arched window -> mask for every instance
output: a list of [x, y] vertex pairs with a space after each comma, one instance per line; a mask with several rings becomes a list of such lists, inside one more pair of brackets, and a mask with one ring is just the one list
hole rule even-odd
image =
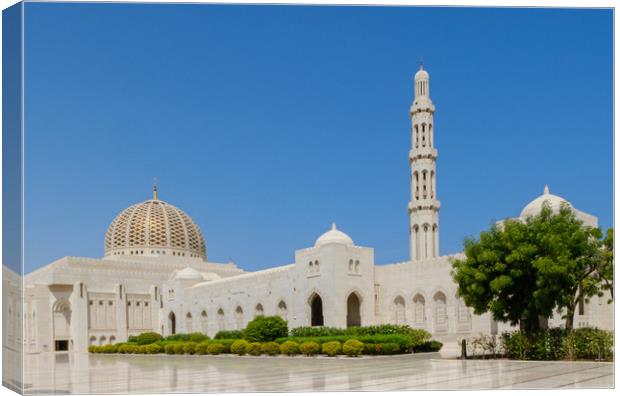
[[106, 338], [105, 336], [101, 336], [99, 340], [99, 345], [101, 346], [106, 344]]
[[430, 174], [430, 198], [433, 199], [434, 199], [434, 194], [435, 194], [434, 190], [435, 186], [435, 180], [434, 182], [435, 176], [434, 171], [431, 171]]
[[193, 331], [193, 321], [192, 316], [190, 312], [189, 311], [186, 315], [186, 332], [188, 333], [192, 333]]
[[437, 292], [433, 297], [434, 305], [434, 313], [435, 331], [440, 332], [444, 332], [448, 330], [447, 305], [447, 300], [445, 294], [441, 292]]
[[286, 303], [282, 300], [278, 303], [278, 316], [279, 316], [285, 320], [287, 320], [287, 313], [288, 315], [287, 307]]
[[95, 336], [91, 336], [89, 340], [89, 345], [96, 345], [96, 342], [97, 340]]
[[425, 308], [425, 299], [421, 294], [417, 294], [413, 299], [414, 307], [414, 323], [419, 326], [424, 326], [426, 321]]
[[425, 259], [429, 257], [429, 226], [428, 224], [424, 224], [423, 228], [424, 234], [424, 257]]
[[414, 238], [415, 256], [416, 260], [421, 258], [420, 251], [420, 232], [419, 227], [418, 225], [414, 225]]
[[355, 272], [358, 273], [359, 273], [360, 269], [360, 264], [359, 260], [356, 260], [355, 263]]
[[237, 330], [239, 330], [243, 329], [243, 323], [244, 319], [243, 316], [243, 309], [239, 306], [237, 306], [235, 311], [235, 315], [236, 321]]
[[405, 324], [406, 320], [405, 299], [401, 296], [397, 296], [393, 301], [393, 319], [395, 324]]
[[361, 326], [361, 317], [360, 306], [361, 304], [359, 296], [353, 291], [347, 298], [347, 327]]
[[116, 337], [114, 336], [110, 336], [109, 341], [110, 344], [114, 344], [116, 341]]
[[419, 198], [419, 173], [416, 171], [415, 173], [414, 171], [415, 189], [415, 199], [418, 200]]
[[324, 326], [323, 308], [322, 299], [317, 293], [314, 293], [309, 300], [311, 315], [310, 322], [311, 326]]
[[433, 147], [434, 143], [433, 132], [432, 128], [433, 128], [432, 124], [429, 124], [428, 128], [429, 134], [429, 147]]
[[422, 147], [426, 147], [426, 139], [425, 134], [426, 136], [426, 129], [425, 131], [426, 124], [423, 123], [422, 126]]
[[221, 330], [225, 330], [225, 316], [224, 312], [222, 308], [221, 308], [217, 311], [218, 323], [218, 328], [221, 332]]
[[348, 268], [349, 272], [353, 272], [354, 266], [354, 261], [351, 259], [350, 258]]
[[315, 260], [314, 265], [316, 274], [317, 273], [320, 271], [320, 264], [318, 260]]
[[255, 316], [264, 316], [264, 310], [263, 305], [259, 303], [259, 304], [256, 305], [255, 310]]
[[434, 224], [432, 230], [432, 240], [433, 244], [432, 251], [433, 257], [437, 257], [439, 255], [438, 250], [438, 228], [437, 224]]
[[204, 309], [201, 313], [201, 329], [202, 333], [207, 334], [208, 332], [208, 316], [206, 311]]

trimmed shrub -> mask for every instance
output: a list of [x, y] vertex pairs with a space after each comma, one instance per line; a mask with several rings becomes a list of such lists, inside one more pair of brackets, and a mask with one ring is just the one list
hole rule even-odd
[[350, 339], [345, 342], [342, 347], [342, 351], [345, 355], [350, 356], [358, 356], [362, 354], [364, 349], [364, 345], [361, 341], [354, 339]]
[[123, 354], [127, 354], [132, 353], [132, 349], [135, 345], [136, 344], [123, 343], [125, 344], [121, 344], [118, 348], [118, 353]]
[[209, 355], [218, 355], [222, 353], [224, 349], [224, 345], [218, 342], [210, 342], [207, 348], [207, 351]]
[[181, 355], [185, 353], [185, 343], [176, 343], [178, 344], [173, 344], [173, 346], [174, 354]]
[[331, 357], [335, 356], [341, 352], [342, 348], [342, 344], [338, 341], [330, 341], [321, 345], [321, 349], [322, 353], [327, 355]]
[[321, 347], [318, 343], [311, 341], [307, 341], [300, 344], [299, 347], [300, 352], [307, 356], [313, 356], [319, 353], [321, 349]]
[[191, 341], [183, 344], [184, 346], [184, 353], [187, 354], [193, 355], [195, 352], [197, 343], [195, 342], [191, 342]]
[[99, 348], [99, 352], [102, 353], [117, 353], [118, 351], [118, 346], [116, 345], [110, 344]]
[[413, 351], [416, 353], [421, 352], [436, 352], [440, 350], [442, 348], [443, 344], [441, 342], [434, 340], [430, 340], [432, 341], [427, 341], [415, 347]]
[[233, 343], [232, 344], [230, 348], [230, 352], [236, 354], [240, 356], [245, 355], [249, 344], [247, 341], [243, 340], [238, 340]]
[[99, 352], [99, 347], [94, 345], [90, 345], [88, 348], [88, 352], [91, 353], [99, 353], [100, 351]]
[[220, 339], [216, 341], [221, 344], [222, 344], [223, 348], [222, 354], [223, 353], [231, 353], [231, 348], [232, 344], [236, 341], [238, 341], [238, 339]]
[[246, 349], [246, 353], [253, 356], [258, 356], [262, 354], [262, 344], [258, 342], [251, 342], [253, 343], [249, 343]]
[[382, 354], [387, 355], [397, 354], [400, 352], [400, 348], [399, 344], [390, 342], [382, 344], [381, 348], [382, 350]]
[[145, 345], [144, 348], [144, 353], [149, 354], [157, 354], [162, 352], [162, 348], [157, 344], [153, 343], [154, 344]]
[[175, 354], [175, 346], [176, 344], [171, 343], [166, 345], [165, 344], [164, 350], [166, 354]]
[[298, 354], [299, 354], [299, 345], [297, 342], [291, 341], [284, 341], [280, 346], [280, 353], [283, 354], [291, 356]]
[[269, 342], [262, 344], [262, 352], [270, 356], [275, 356], [279, 354], [280, 354], [280, 346], [281, 345], [276, 342]]
[[128, 339], [129, 342], [134, 342], [139, 345], [146, 345], [154, 343], [164, 339], [163, 338], [159, 333], [153, 332], [144, 332], [146, 333], [142, 333], [137, 336], [130, 336]]
[[208, 353], [207, 350], [209, 343], [209, 341], [202, 341], [196, 345], [195, 352], [196, 354], [200, 355], [204, 355]]
[[221, 330], [223, 331], [219, 331], [215, 336], [214, 339], [220, 340], [221, 339], [243, 339], [243, 331], [241, 330], [229, 330], [231, 331]]
[[287, 322], [279, 316], [258, 316], [248, 323], [243, 333], [243, 338], [251, 342], [266, 342], [273, 341], [278, 338], [288, 336], [288, 331]]

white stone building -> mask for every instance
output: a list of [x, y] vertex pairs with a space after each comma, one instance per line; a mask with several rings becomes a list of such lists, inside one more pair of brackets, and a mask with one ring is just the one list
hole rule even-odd
[[[25, 276], [23, 310], [25, 321], [23, 346], [26, 353], [67, 350], [85, 351], [90, 344], [100, 345], [126, 340], [128, 336], [147, 331], [157, 331], [165, 335], [200, 331], [212, 336], [220, 330], [241, 329], [257, 315], [280, 315], [288, 321], [290, 328], [301, 326], [350, 326], [392, 323], [427, 329], [435, 338], [447, 340], [479, 333], [498, 333], [509, 326], [493, 322], [489, 315], [476, 316], [456, 295], [456, 286], [451, 277], [451, 256], [439, 256], [439, 203], [436, 193], [436, 161], [438, 152], [434, 145], [434, 106], [430, 98], [429, 74], [421, 66], [415, 77], [415, 98], [410, 110], [412, 125], [412, 145], [409, 155], [411, 170], [411, 200], [408, 206], [410, 225], [410, 260], [399, 263], [375, 265], [373, 248], [359, 246], [335, 225], [317, 239], [313, 246], [295, 251], [295, 262], [284, 266], [253, 272], [246, 272], [231, 263], [208, 262], [203, 236], [193, 220], [178, 208], [158, 199], [155, 186], [153, 199], [128, 207], [113, 220], [105, 237], [104, 258], [64, 257]], [[606, 297], [591, 301], [580, 308], [575, 323], [579, 326], [592, 325], [611, 329], [613, 306], [606, 304]], [[544, 201], [549, 201], [556, 210], [564, 199], [550, 194], [545, 187], [545, 193], [525, 206], [520, 218], [537, 214]], [[586, 224], [597, 226], [597, 217], [575, 211]], [[5, 328], [5, 345], [18, 339], [14, 330]], [[19, 310], [17, 306], [4, 304], [5, 309]]]

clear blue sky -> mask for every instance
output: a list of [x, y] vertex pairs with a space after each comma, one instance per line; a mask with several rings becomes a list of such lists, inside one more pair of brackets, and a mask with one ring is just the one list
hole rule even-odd
[[28, 3], [26, 7], [25, 34], [26, 272], [64, 256], [102, 257], [104, 233], [115, 216], [129, 205], [151, 198], [152, 177], [157, 176], [161, 198], [186, 211], [204, 232], [210, 261], [233, 261], [249, 271], [294, 262], [294, 250], [310, 246], [334, 221], [360, 245], [374, 247], [377, 264], [408, 259], [408, 228], [410, 121], [407, 114], [413, 96], [412, 79], [422, 54], [431, 76], [431, 96], [436, 106], [437, 190], [440, 201], [440, 253], [460, 252], [464, 236], [475, 236], [495, 220], [514, 216], [549, 183], [551, 192], [563, 196], [580, 209], [598, 216], [602, 227], [612, 226], [613, 99], [612, 10], [163, 5]]

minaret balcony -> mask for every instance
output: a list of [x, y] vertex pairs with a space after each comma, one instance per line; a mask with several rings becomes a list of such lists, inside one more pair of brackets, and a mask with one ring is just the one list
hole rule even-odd
[[408, 209], [409, 213], [414, 212], [421, 210], [439, 210], [440, 206], [440, 201], [436, 199], [432, 198], [421, 198], [416, 200], [410, 201], [408, 205]]
[[411, 162], [417, 159], [423, 159], [427, 158], [432, 159], [437, 159], [438, 153], [436, 149], [426, 146], [428, 147], [421, 147], [415, 148], [410, 150], [409, 155], [409, 161]]

